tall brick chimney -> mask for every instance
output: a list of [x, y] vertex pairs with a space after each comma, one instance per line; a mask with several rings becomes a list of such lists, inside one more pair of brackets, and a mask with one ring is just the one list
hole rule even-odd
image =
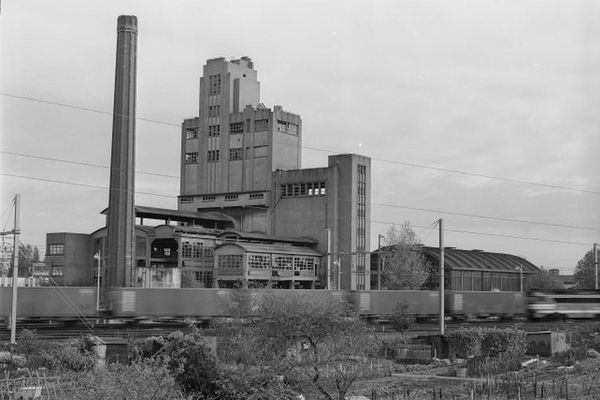
[[107, 221], [107, 255], [106, 276], [103, 285], [118, 287], [134, 285], [135, 235], [134, 237], [135, 219], [134, 207], [135, 195], [134, 191], [135, 163], [136, 83], [137, 34], [137, 16], [119, 16], [117, 27], [117, 43], [112, 136], [109, 201]]

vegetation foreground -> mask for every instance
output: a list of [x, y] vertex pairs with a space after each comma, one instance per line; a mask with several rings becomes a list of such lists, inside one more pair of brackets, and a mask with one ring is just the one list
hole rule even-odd
[[[571, 332], [572, 349], [554, 359], [537, 361], [525, 368], [521, 365], [527, 349], [525, 333], [517, 329], [464, 329], [449, 333], [450, 360], [441, 360], [425, 365], [398, 364], [395, 357], [407, 338], [405, 331], [413, 322], [405, 306], [399, 305], [393, 323], [399, 332], [392, 334], [375, 333], [347, 305], [326, 292], [308, 301], [292, 292], [264, 297], [258, 304], [247, 291], [241, 290], [227, 301], [235, 318], [215, 324], [208, 332], [194, 329], [188, 335], [177, 331], [166, 337], [157, 337], [131, 342], [129, 348], [130, 363], [99, 366], [94, 339], [83, 337], [69, 343], [52, 343], [39, 340], [33, 331], [20, 331], [17, 346], [0, 349], [0, 367], [3, 371], [0, 387], [0, 400], [30, 395], [23, 391], [36, 391], [45, 399], [302, 399], [345, 399], [352, 395], [361, 395], [371, 399], [487, 399], [547, 398], [591, 399], [600, 397], [600, 359], [588, 357], [593, 348], [600, 351], [600, 324], [588, 324]], [[209, 346], [206, 334], [217, 337], [217, 348]], [[470, 378], [456, 378], [457, 369], [465, 371]]]

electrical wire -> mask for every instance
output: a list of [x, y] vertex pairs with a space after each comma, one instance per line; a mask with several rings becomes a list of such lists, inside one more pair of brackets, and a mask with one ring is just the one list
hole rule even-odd
[[[600, 191], [595, 191], [591, 190], [531, 181], [508, 177], [504, 177], [480, 173], [447, 168], [405, 161], [387, 159], [378, 157], [370, 157], [371, 160], [398, 165], [433, 170], [448, 173], [476, 177], [534, 186], [556, 189], [567, 191], [585, 193], [589, 194], [600, 195]], [[0, 92], [0, 95], [13, 98], [74, 109], [108, 115], [113, 115], [127, 117], [129, 115], [116, 114], [112, 112], [78, 106], [46, 100]], [[137, 120], [181, 128], [181, 124], [177, 124], [169, 122], [144, 118], [140, 117], [136, 117]], [[302, 145], [300, 147], [306, 149], [320, 151], [334, 154], [338, 154], [338, 151], [310, 146]]]

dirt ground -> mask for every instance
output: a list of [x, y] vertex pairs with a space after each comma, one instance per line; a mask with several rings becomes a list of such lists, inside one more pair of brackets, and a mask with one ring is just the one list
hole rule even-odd
[[524, 399], [556, 399], [585, 400], [600, 399], [600, 359], [588, 358], [569, 368], [556, 363], [549, 359], [542, 359], [538, 366], [523, 369], [517, 372], [482, 378], [459, 378], [451, 376], [453, 367], [432, 366], [418, 371], [398, 373], [388, 376], [370, 379], [361, 379], [353, 385], [352, 395], [361, 395], [370, 399], [374, 397], [379, 400], [464, 399], [489, 399], [493, 400]]

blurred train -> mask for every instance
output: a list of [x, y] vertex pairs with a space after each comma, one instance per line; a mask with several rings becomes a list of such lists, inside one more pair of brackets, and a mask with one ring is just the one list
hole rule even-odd
[[[74, 320], [78, 318], [134, 319], [182, 319], [209, 320], [213, 318], [230, 316], [231, 304], [242, 291], [235, 289], [214, 289], [120, 288], [101, 290], [100, 311], [97, 311], [97, 293], [94, 287], [23, 287], [18, 290], [17, 316], [21, 320]], [[458, 319], [493, 317], [512, 319], [527, 316], [532, 319], [551, 317], [582, 318], [600, 316], [600, 292], [594, 291], [583, 292], [567, 291], [534, 291], [527, 294], [519, 292], [470, 292], [446, 291], [445, 296], [445, 312], [448, 317]], [[439, 292], [414, 290], [352, 291], [293, 290], [312, 300], [328, 297], [346, 301], [362, 316], [373, 319], [390, 317], [398, 303], [408, 304], [409, 312], [420, 318], [436, 318], [439, 313]], [[8, 318], [11, 291], [11, 287], [0, 287], [0, 321]], [[247, 292], [251, 299], [259, 299], [266, 290], [252, 289]], [[272, 295], [283, 296], [290, 293], [288, 289], [267, 291]]]
[[[102, 290], [99, 311], [97, 311], [97, 293], [94, 287], [23, 287], [18, 290], [17, 315], [20, 320], [74, 320], [79, 318], [138, 319], [156, 320], [161, 319], [184, 319], [207, 320], [217, 317], [227, 317], [231, 308], [230, 304], [241, 291], [234, 289], [215, 289], [119, 288]], [[422, 319], [438, 317], [439, 311], [439, 292], [433, 291], [404, 290], [400, 291], [349, 291], [293, 290], [312, 300], [328, 297], [346, 301], [365, 318], [386, 318], [394, 313], [394, 309], [399, 303], [408, 304], [409, 312]], [[527, 315], [526, 295], [519, 292], [457, 292], [447, 291], [445, 295], [445, 312], [447, 316], [459, 319], [475, 317], [494, 317], [511, 318]], [[0, 287], [0, 320], [8, 318], [11, 291], [11, 287]], [[248, 290], [252, 299], [259, 299], [266, 290]], [[289, 289], [275, 290], [268, 291], [271, 295], [282, 296], [290, 293]]]

